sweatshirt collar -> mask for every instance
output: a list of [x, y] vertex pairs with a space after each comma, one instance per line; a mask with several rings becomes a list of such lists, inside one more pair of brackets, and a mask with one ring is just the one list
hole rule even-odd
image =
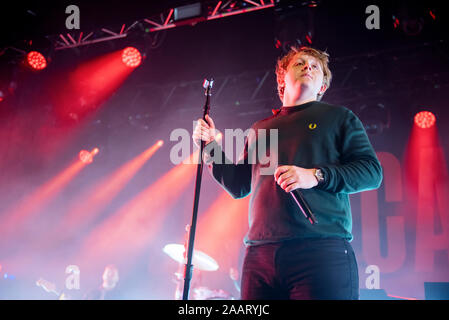
[[310, 107], [311, 106], [316, 103], [318, 102], [316, 101], [311, 101], [306, 103], [294, 106], [286, 107], [282, 107], [279, 109], [272, 109], [273, 114], [275, 115], [279, 114], [284, 115], [290, 114], [294, 112], [303, 110]]

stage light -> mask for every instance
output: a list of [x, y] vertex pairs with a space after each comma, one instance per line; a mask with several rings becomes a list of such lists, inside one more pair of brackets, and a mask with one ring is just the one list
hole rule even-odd
[[122, 50], [122, 60], [125, 65], [132, 68], [138, 67], [141, 63], [142, 57], [140, 53], [136, 48], [132, 47], [128, 47]]
[[90, 152], [86, 150], [81, 150], [79, 154], [79, 157], [80, 161], [86, 164], [92, 163], [93, 162], [93, 158], [97, 153], [98, 155], [99, 149], [97, 148], [95, 148]]
[[428, 111], [422, 111], [418, 113], [417, 113], [414, 118], [415, 123], [418, 127], [423, 128], [423, 129], [432, 127], [435, 123], [436, 122], [436, 118], [434, 114]]
[[157, 144], [160, 148], [164, 143], [163, 140], [159, 140], [157, 143]]
[[201, 8], [201, 3], [197, 3], [191, 4], [175, 8], [174, 11], [174, 20], [177, 21], [185, 19], [193, 18], [201, 16], [202, 11]]
[[202, 21], [206, 20], [205, 13], [202, 7], [201, 1], [196, 3], [190, 4], [174, 8], [173, 14], [173, 18], [174, 24], [178, 26], [187, 25], [194, 25]]
[[36, 51], [32, 51], [28, 53], [26, 57], [27, 62], [30, 67], [35, 70], [42, 70], [46, 68], [47, 64], [47, 62], [44, 56], [40, 52]]
[[79, 154], [79, 157], [80, 161], [87, 164], [87, 163], [91, 163], [93, 160], [92, 156], [90, 152], [86, 150], [81, 150]]

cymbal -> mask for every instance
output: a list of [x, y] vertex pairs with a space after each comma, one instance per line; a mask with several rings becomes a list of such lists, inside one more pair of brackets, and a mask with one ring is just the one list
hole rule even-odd
[[[193, 250], [193, 256], [192, 263], [194, 266], [194, 268], [205, 271], [215, 271], [219, 268], [218, 264], [214, 259], [203, 252], [198, 250]], [[168, 244], [164, 246], [163, 251], [173, 259], [180, 263], [186, 263], [186, 259], [184, 259], [184, 254], [185, 250], [184, 245], [178, 244]]]

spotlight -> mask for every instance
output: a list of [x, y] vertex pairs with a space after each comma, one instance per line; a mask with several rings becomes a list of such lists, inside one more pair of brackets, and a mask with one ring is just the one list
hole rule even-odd
[[174, 8], [174, 15], [173, 17], [175, 25], [179, 26], [186, 25], [194, 25], [199, 22], [203, 21], [206, 19], [204, 10], [203, 10], [201, 2], [191, 4], [182, 6]]
[[164, 143], [163, 140], [159, 140], [157, 143], [160, 148]]
[[93, 160], [93, 158], [90, 152], [86, 150], [82, 150], [81, 152], [80, 150], [79, 157], [80, 161], [87, 164], [92, 162]]
[[30, 67], [34, 70], [41, 70], [45, 69], [47, 65], [47, 61], [44, 56], [44, 55], [37, 51], [32, 51], [27, 54], [26, 59], [27, 62]]
[[122, 50], [122, 60], [125, 65], [131, 68], [135, 68], [139, 66], [141, 62], [142, 58], [142, 57], [140, 53], [136, 48], [132, 47], [128, 47]]
[[90, 152], [86, 150], [81, 150], [79, 154], [79, 157], [80, 161], [86, 164], [92, 163], [93, 162], [93, 158], [97, 153], [98, 155], [99, 149], [97, 148], [95, 148]]
[[422, 111], [418, 113], [417, 113], [414, 118], [414, 121], [417, 126], [424, 129], [432, 127], [435, 123], [436, 122], [436, 118], [434, 114], [432, 112], [426, 111]]

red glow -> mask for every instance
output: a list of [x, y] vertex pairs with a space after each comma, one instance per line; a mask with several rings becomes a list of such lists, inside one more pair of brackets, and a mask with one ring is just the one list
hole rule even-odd
[[400, 23], [399, 19], [395, 18], [394, 19], [394, 24], [393, 22], [394, 28], [397, 28], [398, 27]]
[[47, 65], [47, 62], [44, 56], [40, 53], [36, 51], [32, 51], [27, 54], [27, 61], [28, 63], [31, 67], [32, 68], [36, 70], [40, 70], [44, 69]]
[[282, 45], [282, 43], [278, 40], [276, 40], [275, 45], [275, 46], [278, 50]]
[[414, 118], [415, 123], [418, 127], [423, 128], [423, 129], [432, 127], [435, 123], [436, 122], [436, 118], [434, 114], [428, 111], [422, 111], [418, 113], [417, 113]]
[[14, 232], [20, 235], [18, 231], [20, 227], [25, 224], [29, 224], [33, 221], [31, 218], [36, 216], [42, 208], [46, 205], [60, 193], [69, 182], [73, 180], [84, 167], [84, 163], [80, 161], [76, 161], [70, 165], [70, 166], [26, 197], [14, 207], [8, 210], [8, 219], [4, 219], [0, 227], [0, 233], [3, 237], [10, 232]]
[[[417, 114], [405, 155], [407, 202], [407, 207], [404, 214], [410, 223], [411, 228], [416, 229], [415, 260], [415, 270], [421, 272], [433, 272], [435, 268], [435, 257], [438, 251], [449, 250], [449, 218], [447, 214], [449, 206], [447, 196], [449, 188], [447, 164], [433, 114], [424, 112]], [[422, 114], [423, 119], [419, 118], [418, 114]], [[422, 127], [417, 123], [423, 122]]]
[[56, 233], [54, 237], [48, 237], [48, 241], [55, 241], [56, 236], [60, 242], [63, 238], [69, 237], [80, 230], [81, 227], [87, 225], [92, 221], [96, 219], [101, 212], [128, 183], [142, 167], [155, 153], [159, 148], [157, 143], [137, 156], [97, 183], [88, 188], [76, 199], [69, 205], [64, 219], [60, 225], [55, 229]]
[[434, 21], [436, 18], [434, 13], [430, 10], [429, 13]]
[[138, 67], [140, 65], [142, 58], [140, 53], [136, 48], [132, 47], [128, 47], [123, 50], [122, 55], [122, 60], [125, 65], [132, 68]]
[[306, 40], [310, 43], [308, 44], [312, 44], [312, 42], [311, 38], [307, 35], [306, 36]]
[[[90, 266], [103, 265], [109, 261], [120, 260], [124, 264], [134, 263], [133, 261], [157, 235], [167, 215], [178, 200], [176, 195], [180, 195], [184, 190], [190, 186], [195, 175], [197, 166], [182, 163], [175, 167], [141, 192], [111, 215], [95, 229], [91, 233], [85, 240], [81, 248], [79, 257], [73, 259], [77, 261], [89, 261]], [[197, 149], [186, 162], [191, 163], [200, 156]]]
[[75, 124], [89, 114], [97, 110], [121, 85], [134, 69], [125, 66], [122, 62], [122, 49], [99, 57], [81, 64], [74, 70], [68, 73], [63, 73], [56, 79], [54, 85], [50, 87], [54, 105], [58, 107], [55, 110], [60, 118]]
[[205, 252], [217, 261], [221, 270], [229, 270], [230, 267], [237, 268], [238, 264], [239, 253], [243, 246], [243, 238], [248, 229], [248, 220], [247, 215], [250, 197], [246, 197], [242, 199], [233, 199], [227, 192], [221, 192], [220, 196], [211, 205], [199, 218], [197, 230], [197, 249]]

